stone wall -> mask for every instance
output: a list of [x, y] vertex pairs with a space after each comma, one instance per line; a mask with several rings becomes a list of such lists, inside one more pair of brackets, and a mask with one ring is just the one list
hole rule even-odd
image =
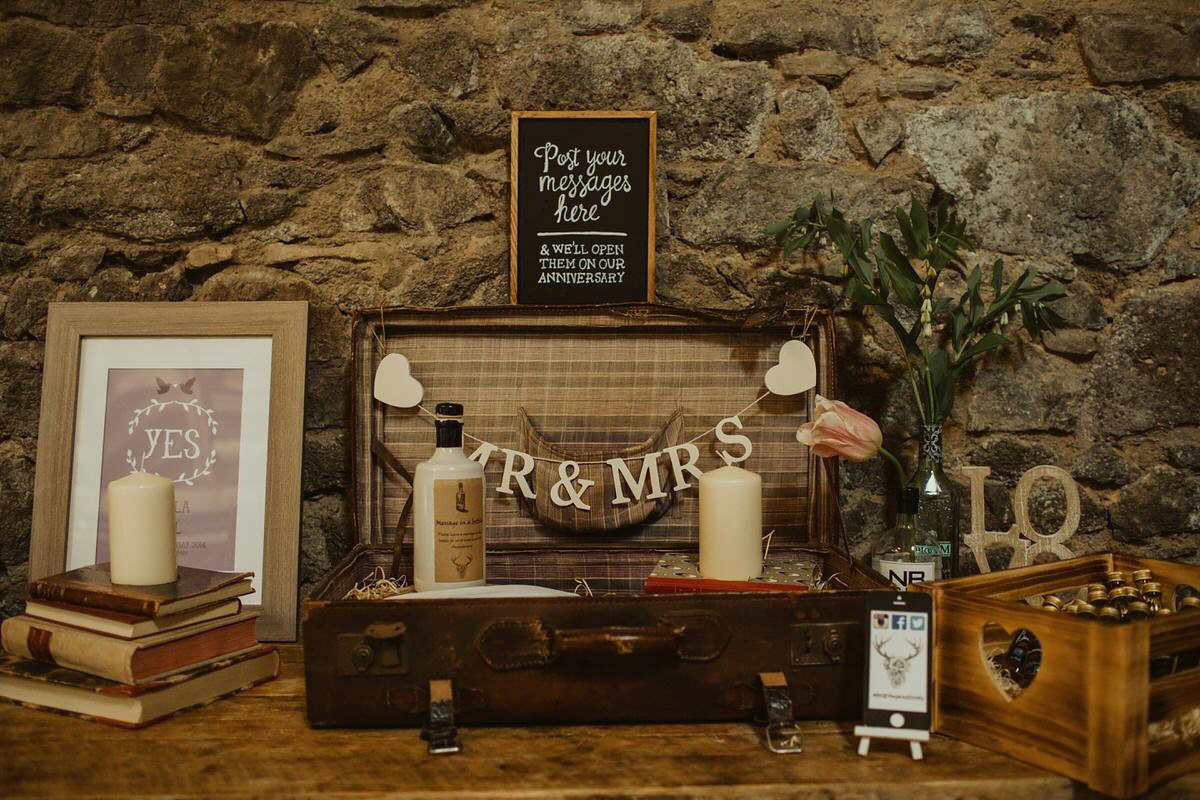
[[[911, 437], [916, 426], [888, 331], [847, 311], [840, 301], [839, 268], [815, 258], [781, 264], [761, 229], [800, 202], [832, 189], [855, 213], [883, 214], [909, 194], [940, 187], [956, 196], [989, 260], [1001, 253], [1012, 270], [1031, 264], [1067, 283], [1071, 296], [1058, 304], [1069, 325], [1042, 345], [1023, 336], [966, 382], [947, 430], [950, 467], [965, 461], [992, 466], [992, 527], [1008, 520], [1007, 491], [1026, 467], [1047, 461], [1071, 469], [1085, 490], [1080, 552], [1113, 548], [1195, 561], [1200, 525], [1200, 291], [1200, 22], [1185, 2], [1149, 1], [1127, 16], [1120, 1], [798, 3], [762, 0], [330, 0], [323, 2], [1, 0], [0, 40], [0, 479], [6, 511], [0, 523], [0, 599], [12, 614], [25, 579], [47, 301], [305, 299], [311, 303], [301, 575], [306, 588], [344, 554], [349, 323], [353, 310], [387, 304], [501, 303], [507, 299], [507, 112], [511, 109], [626, 108], [659, 111], [659, 300], [728, 308], [819, 302], [838, 306], [844, 397], [880, 418], [892, 439]], [[876, 464], [849, 469], [845, 490], [849, 520], [857, 533], [879, 525], [886, 472]], [[1052, 487], [1035, 495], [1035, 520], [1047, 530], [1061, 513]]]

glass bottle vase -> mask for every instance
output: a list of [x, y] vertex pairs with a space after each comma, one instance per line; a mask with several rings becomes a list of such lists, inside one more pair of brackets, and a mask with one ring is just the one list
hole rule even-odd
[[940, 425], [928, 424], [922, 426], [919, 462], [911, 486], [919, 491], [918, 525], [933, 532], [942, 550], [942, 578], [961, 576], [960, 555], [961, 538], [960, 533], [961, 510], [959, 497], [945, 475], [942, 465], [942, 430]]

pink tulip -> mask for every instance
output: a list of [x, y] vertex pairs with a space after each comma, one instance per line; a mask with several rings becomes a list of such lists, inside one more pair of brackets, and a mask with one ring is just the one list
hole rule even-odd
[[803, 425], [797, 433], [798, 441], [810, 447], [815, 455], [822, 457], [841, 457], [853, 462], [863, 462], [875, 457], [882, 449], [882, 433], [875, 421], [868, 416], [853, 409], [842, 401], [831, 401], [817, 394], [816, 399], [816, 414], [813, 420]]

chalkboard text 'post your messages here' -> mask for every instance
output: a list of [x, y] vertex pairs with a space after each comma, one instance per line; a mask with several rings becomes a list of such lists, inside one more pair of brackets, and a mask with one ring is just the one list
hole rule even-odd
[[654, 301], [654, 180], [656, 117], [654, 112], [514, 112], [512, 117], [511, 292], [513, 302], [522, 304], [581, 305]]

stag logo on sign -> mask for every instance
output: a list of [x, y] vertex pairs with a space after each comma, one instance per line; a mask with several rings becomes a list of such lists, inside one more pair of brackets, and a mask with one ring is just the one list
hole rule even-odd
[[912, 662], [921, 652], [920, 643], [909, 640], [905, 640], [912, 651], [909, 655], [894, 656], [884, 651], [892, 637], [886, 638], [877, 638], [873, 640], [875, 650], [884, 660], [884, 669], [892, 686], [899, 689], [906, 681]]

